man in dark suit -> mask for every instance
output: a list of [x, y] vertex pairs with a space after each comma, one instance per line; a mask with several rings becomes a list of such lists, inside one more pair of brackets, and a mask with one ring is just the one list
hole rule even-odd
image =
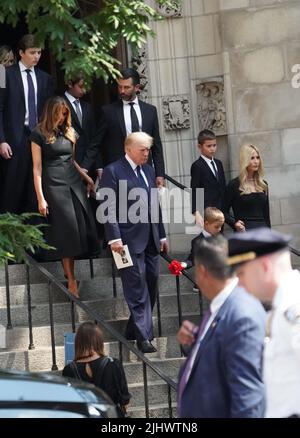
[[0, 212], [21, 213], [25, 211], [34, 211], [36, 202], [33, 185], [31, 152], [28, 140], [31, 131], [37, 123], [42, 111], [46, 99], [53, 94], [53, 84], [49, 75], [35, 67], [41, 56], [41, 49], [36, 45], [34, 35], [24, 35], [19, 42], [19, 51], [20, 59], [19, 63], [6, 69], [6, 89], [1, 89], [0, 98], [0, 137], [1, 175], [2, 179], [1, 184]]
[[164, 183], [164, 176], [165, 172], [162, 145], [160, 137], [157, 112], [156, 107], [138, 99], [137, 95], [140, 88], [140, 77], [136, 70], [128, 68], [121, 71], [121, 77], [118, 81], [118, 88], [120, 99], [116, 102], [102, 107], [95, 138], [87, 153], [82, 165], [83, 168], [89, 170], [100, 151], [102, 163], [102, 168], [124, 156], [124, 142], [126, 137], [132, 132], [141, 131], [148, 133], [153, 139], [153, 144], [149, 158], [149, 164], [153, 162], [155, 170], [157, 187], [161, 187]]
[[178, 396], [178, 410], [180, 417], [209, 418], [258, 418], [263, 417], [265, 408], [265, 390], [262, 378], [262, 356], [264, 343], [265, 323], [265, 312], [260, 302], [238, 286], [238, 279], [232, 275], [231, 267], [227, 265], [227, 241], [220, 235], [198, 241], [195, 251], [196, 281], [204, 296], [210, 300], [210, 305], [201, 322], [199, 328], [188, 321], [184, 321], [177, 335], [179, 342], [185, 346], [191, 346], [188, 357], [179, 375]]
[[92, 141], [95, 131], [94, 133], [95, 128], [94, 115], [90, 104], [82, 99], [86, 92], [85, 87], [85, 79], [83, 74], [80, 73], [66, 82], [67, 88], [65, 92], [64, 97], [71, 112], [72, 125], [78, 136], [75, 148], [75, 161], [81, 166], [87, 150]]
[[198, 146], [200, 153], [200, 157], [192, 164], [191, 169], [192, 206], [192, 212], [195, 216], [196, 223], [203, 226], [203, 220], [197, 200], [197, 189], [201, 188], [204, 189], [204, 209], [207, 207], [215, 207], [224, 212], [224, 207], [226, 184], [224, 171], [222, 163], [220, 160], [214, 158], [217, 148], [217, 143], [215, 134], [209, 130], [202, 130], [198, 136]]
[[[100, 199], [104, 200], [107, 195], [108, 199], [101, 204], [97, 213], [97, 218], [104, 222], [106, 237], [111, 250], [121, 254], [125, 245], [127, 245], [134, 265], [119, 270], [122, 282], [124, 294], [131, 314], [126, 333], [127, 338], [131, 337], [133, 329], [138, 348], [145, 353], [149, 353], [157, 351], [151, 343], [153, 338], [152, 309], [155, 302], [159, 272], [159, 252], [167, 249], [166, 236], [162, 222], [157, 193], [155, 186], [155, 176], [153, 168], [147, 164], [146, 165], [153, 139], [147, 134], [140, 131], [127, 136], [125, 143], [125, 156], [105, 167], [101, 180]], [[107, 209], [108, 215], [104, 215]]]

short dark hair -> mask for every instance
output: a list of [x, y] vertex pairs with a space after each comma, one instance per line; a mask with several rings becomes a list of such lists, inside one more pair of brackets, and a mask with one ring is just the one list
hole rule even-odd
[[213, 131], [206, 129], [201, 131], [200, 132], [198, 135], [198, 144], [202, 144], [201, 145], [207, 140], [212, 140], [216, 139], [216, 136]]
[[220, 235], [216, 235], [218, 236], [213, 236], [206, 239], [199, 239], [196, 241], [194, 255], [195, 265], [203, 265], [216, 279], [223, 280], [227, 279], [232, 277], [234, 271], [231, 267], [227, 265], [228, 251], [228, 244], [226, 239]]
[[68, 78], [65, 78], [65, 81], [68, 86], [69, 82], [73, 85], [71, 86], [73, 86], [78, 83], [82, 80], [85, 80], [85, 77], [83, 73], [82, 72], [78, 72], [80, 73], [75, 74], [72, 76]]
[[27, 34], [23, 36], [22, 37], [18, 43], [18, 49], [24, 52], [27, 51], [25, 50], [31, 48], [36, 47], [41, 47], [40, 43], [37, 42], [36, 39], [35, 35], [31, 34]]
[[125, 68], [120, 71], [121, 77], [123, 79], [128, 79], [132, 78], [132, 81], [134, 86], [140, 84], [140, 78], [139, 74], [135, 69], [131, 68]]

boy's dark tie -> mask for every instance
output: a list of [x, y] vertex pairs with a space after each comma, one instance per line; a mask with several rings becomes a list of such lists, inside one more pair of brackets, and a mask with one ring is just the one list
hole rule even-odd
[[81, 127], [82, 125], [82, 114], [79, 104], [79, 99], [76, 99], [74, 102], [74, 104], [76, 109], [76, 113], [78, 120], [80, 124]]
[[33, 81], [31, 75], [31, 71], [30, 69], [26, 69], [27, 76], [28, 92], [28, 106], [29, 120], [28, 125], [31, 131], [36, 125], [37, 123], [37, 113], [35, 99], [35, 91]]
[[218, 172], [217, 167], [214, 161], [215, 160], [211, 160], [211, 162], [214, 172], [215, 176], [217, 180], [219, 179], [218, 176]]

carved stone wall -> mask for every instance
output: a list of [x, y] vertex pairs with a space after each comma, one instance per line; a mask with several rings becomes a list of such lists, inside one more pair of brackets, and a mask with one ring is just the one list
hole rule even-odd
[[148, 57], [146, 45], [140, 49], [138, 51], [136, 55], [132, 57], [131, 61], [132, 63], [133, 68], [135, 68], [138, 72], [140, 76], [141, 82], [141, 91], [139, 96], [143, 101], [147, 101], [148, 97], [149, 75], [147, 61]]
[[167, 131], [174, 130], [185, 129], [190, 128], [190, 105], [188, 96], [169, 96], [167, 97], [163, 97], [162, 101], [163, 107], [164, 126]]
[[227, 134], [226, 113], [224, 95], [224, 84], [223, 77], [219, 77], [201, 80], [196, 86], [197, 96], [197, 109], [199, 124], [199, 130], [208, 129], [212, 130], [217, 135], [223, 135]]
[[171, 17], [173, 18], [182, 16], [182, 4], [179, 4], [179, 5], [173, 8], [171, 8], [168, 6], [162, 5], [157, 7], [159, 14], [165, 17]]

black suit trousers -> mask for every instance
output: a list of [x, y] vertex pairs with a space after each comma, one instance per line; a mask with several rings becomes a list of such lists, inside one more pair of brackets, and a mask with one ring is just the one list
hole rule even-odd
[[19, 214], [25, 212], [37, 211], [37, 203], [33, 181], [33, 175], [32, 158], [29, 138], [30, 132], [25, 128], [19, 145], [13, 149], [13, 155], [9, 160], [1, 159], [1, 188], [0, 209], [0, 213], [4, 213], [9, 212]]

